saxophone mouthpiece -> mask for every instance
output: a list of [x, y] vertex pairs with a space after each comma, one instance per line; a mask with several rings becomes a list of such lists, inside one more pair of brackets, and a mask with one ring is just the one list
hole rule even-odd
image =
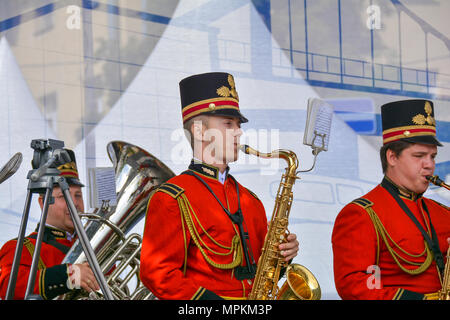
[[439, 186], [443, 181], [437, 176], [436, 175], [434, 176], [427, 176], [425, 177], [429, 182]]
[[247, 154], [249, 154], [249, 146], [245, 144], [240, 144], [239, 147], [239, 149], [243, 152]]
[[430, 182], [437, 186], [442, 187], [448, 190], [450, 190], [450, 185], [447, 184], [436, 175], [432, 176], [426, 176], [425, 178]]

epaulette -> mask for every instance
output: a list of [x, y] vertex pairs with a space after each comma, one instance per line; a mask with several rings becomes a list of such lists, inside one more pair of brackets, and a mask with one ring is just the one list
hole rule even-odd
[[372, 206], [373, 204], [374, 203], [364, 198], [360, 198], [353, 200], [351, 203], [358, 205], [365, 209]]
[[254, 197], [258, 200], [260, 200], [256, 194], [249, 189], [247, 188], [245, 189]]
[[174, 184], [170, 183], [163, 183], [157, 190], [157, 192], [160, 191], [165, 193], [171, 196], [176, 199], [179, 196], [184, 192], [184, 189]]

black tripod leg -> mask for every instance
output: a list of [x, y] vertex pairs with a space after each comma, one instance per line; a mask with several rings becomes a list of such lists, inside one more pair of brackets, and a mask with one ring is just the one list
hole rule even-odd
[[70, 194], [69, 187], [67, 183], [64, 178], [60, 178], [58, 182], [65, 198], [67, 205], [73, 221], [76, 232], [79, 238], [83, 248], [85, 255], [97, 281], [106, 300], [114, 300], [114, 298], [107, 283], [100, 267], [97, 260], [95, 253], [92, 248], [90, 244], [89, 238], [87, 236], [82, 224], [76, 208], [73, 202]]
[[41, 218], [40, 222], [34, 251], [28, 280], [27, 287], [25, 295], [25, 300], [29, 296], [33, 295], [33, 291], [35, 283], [36, 274], [39, 260], [45, 226], [48, 211], [48, 207], [50, 202], [50, 198], [52, 195], [53, 187], [48, 187], [45, 194], [44, 199], [43, 209], [41, 214]]
[[14, 298], [14, 294], [16, 285], [17, 278], [22, 252], [26, 228], [28, 220], [30, 206], [32, 198], [32, 194], [31, 190], [28, 190], [23, 214], [20, 227], [12, 266], [6, 296], [5, 295], [6, 300], [11, 300]]

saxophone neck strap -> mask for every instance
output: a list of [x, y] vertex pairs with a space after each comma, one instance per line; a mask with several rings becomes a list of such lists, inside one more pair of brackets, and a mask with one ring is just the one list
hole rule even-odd
[[381, 186], [387, 190], [406, 214], [416, 226], [421, 233], [424, 239], [427, 243], [432, 252], [437, 266], [441, 275], [443, 274], [445, 266], [443, 256], [440, 250], [438, 239], [436, 232], [432, 224], [431, 218], [427, 207], [422, 197], [416, 201], [421, 201], [422, 206], [428, 217], [429, 224], [431, 232], [431, 237], [422, 226], [414, 215], [397, 193], [395, 189], [387, 179], [383, 179]]
[[237, 181], [231, 175], [227, 175], [234, 181], [236, 188], [237, 197], [238, 201], [238, 208], [236, 212], [232, 213], [225, 207], [211, 188], [201, 177], [190, 170], [186, 170], [180, 174], [186, 174], [194, 177], [202, 183], [214, 197], [218, 203], [219, 203], [223, 210], [233, 223], [237, 225], [244, 253], [245, 260], [246, 262], [246, 266], [240, 266], [236, 267], [235, 277], [239, 280], [248, 279], [253, 278], [256, 272], [256, 263], [250, 249], [249, 236], [248, 232], [245, 232], [244, 227], [245, 222], [242, 212], [240, 203], [239, 188]]

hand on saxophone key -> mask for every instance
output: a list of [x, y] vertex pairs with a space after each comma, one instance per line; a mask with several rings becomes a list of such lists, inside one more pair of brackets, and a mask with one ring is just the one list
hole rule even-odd
[[286, 240], [287, 242], [283, 243], [279, 245], [280, 253], [284, 258], [285, 261], [287, 262], [295, 258], [297, 255], [299, 248], [299, 242], [298, 242], [296, 234], [291, 233], [287, 235]]

